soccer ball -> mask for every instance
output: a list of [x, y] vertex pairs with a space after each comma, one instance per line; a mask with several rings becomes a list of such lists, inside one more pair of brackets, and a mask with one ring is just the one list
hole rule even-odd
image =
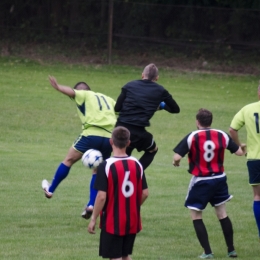
[[103, 161], [103, 157], [101, 152], [97, 150], [93, 149], [89, 149], [83, 154], [82, 159], [81, 159], [84, 166], [89, 168], [91, 169], [96, 167]]

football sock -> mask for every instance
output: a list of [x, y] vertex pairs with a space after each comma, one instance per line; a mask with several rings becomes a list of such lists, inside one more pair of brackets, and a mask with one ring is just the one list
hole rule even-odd
[[92, 174], [92, 178], [90, 184], [90, 199], [87, 205], [87, 207], [91, 205], [94, 206], [95, 201], [97, 194], [98, 191], [95, 188], [94, 190], [94, 185], [96, 178], [96, 174]]
[[257, 228], [258, 226], [259, 239], [260, 237], [260, 201], [254, 201], [253, 203], [253, 207], [254, 215], [256, 220]]
[[70, 170], [70, 167], [66, 166], [65, 164], [61, 163], [57, 169], [53, 179], [52, 182], [51, 186], [49, 188], [49, 192], [53, 193], [62, 180], [66, 178]]
[[205, 254], [210, 254], [212, 253], [208, 238], [208, 234], [205, 226], [202, 219], [196, 219], [198, 220], [193, 220], [193, 224], [196, 232], [197, 237], [203, 249]]
[[228, 250], [228, 252], [230, 252], [234, 251], [233, 236], [233, 229], [231, 221], [228, 216], [227, 218], [221, 219], [219, 220], [221, 225], [224, 236]]
[[156, 153], [157, 153], [158, 149], [157, 150], [157, 151], [151, 153], [147, 151], [145, 151], [145, 152], [141, 158], [140, 157], [139, 161], [142, 165], [143, 166], [143, 170], [144, 170], [150, 165], [153, 160]]

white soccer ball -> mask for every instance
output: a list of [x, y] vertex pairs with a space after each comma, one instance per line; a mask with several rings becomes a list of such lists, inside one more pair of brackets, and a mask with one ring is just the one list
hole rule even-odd
[[97, 150], [93, 149], [89, 149], [83, 154], [82, 159], [81, 159], [84, 166], [89, 168], [91, 169], [96, 167], [103, 161], [103, 157], [101, 152]]

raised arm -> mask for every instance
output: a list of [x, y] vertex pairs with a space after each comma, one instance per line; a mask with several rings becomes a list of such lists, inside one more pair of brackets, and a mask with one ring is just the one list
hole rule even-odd
[[52, 87], [58, 91], [72, 98], [76, 97], [75, 96], [75, 93], [73, 89], [70, 87], [59, 85], [55, 77], [51, 76], [49, 76], [49, 80]]

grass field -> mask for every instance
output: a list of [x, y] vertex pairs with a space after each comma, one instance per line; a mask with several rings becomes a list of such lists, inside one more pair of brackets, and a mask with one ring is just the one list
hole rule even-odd
[[[90, 171], [85, 169], [80, 162], [73, 166], [69, 175], [60, 185], [50, 201], [45, 198], [41, 189], [41, 181], [45, 178], [51, 180], [56, 168], [63, 159], [72, 143], [81, 131], [81, 125], [76, 113], [75, 104], [68, 98], [52, 89], [48, 81], [48, 75], [54, 75], [61, 84], [72, 86], [79, 81], [86, 81], [94, 91], [102, 92], [116, 98], [120, 92], [120, 88], [128, 81], [140, 78], [142, 68], [122, 66], [86, 66], [57, 64], [42, 64], [24, 59], [8, 58], [0, 58], [0, 180], [1, 205], [0, 222], [0, 259], [28, 260], [98, 259], [99, 228], [94, 236], [87, 233], [87, 221], [81, 218], [81, 213], [88, 199]], [[195, 129], [195, 115], [198, 109], [203, 107], [212, 111], [214, 116], [213, 127], [227, 131], [232, 118], [241, 107], [257, 100], [257, 87], [259, 79], [253, 76], [243, 76], [200, 74], [195, 72], [181, 73], [167, 69], [161, 69], [159, 83], [166, 87], [180, 105], [181, 111], [179, 115], [172, 115], [160, 110], [151, 121], [150, 131], [154, 134], [159, 150], [152, 165], [146, 171], [150, 195], [142, 209], [143, 229], [137, 237], [132, 258], [136, 260], [157, 259], [155, 260], [194, 259], [203, 252], [195, 234], [188, 210], [183, 206], [190, 177], [187, 171], [187, 162], [184, 158], [179, 169], [172, 166], [172, 149], [186, 134]], [[248, 182], [245, 157], [237, 157], [226, 152], [225, 170], [227, 174], [230, 192], [235, 197], [227, 205], [227, 210], [233, 223], [235, 244], [239, 259], [259, 259], [260, 251], [256, 226], [252, 210], [252, 192]], [[226, 259], [226, 249], [222, 232], [220, 226], [212, 208], [208, 206], [204, 213], [204, 220], [207, 227], [212, 248], [216, 259]], [[240, 131], [241, 139], [245, 141], [245, 129]], [[140, 154], [135, 154], [139, 159]]]

